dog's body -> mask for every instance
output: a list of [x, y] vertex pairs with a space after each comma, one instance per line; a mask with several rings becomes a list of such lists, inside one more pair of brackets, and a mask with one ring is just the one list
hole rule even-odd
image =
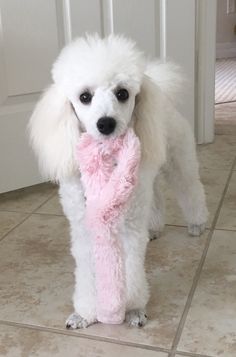
[[[186, 120], [179, 114], [174, 105], [174, 95], [181, 80], [174, 65], [155, 62], [148, 64], [132, 42], [115, 35], [103, 40], [97, 37], [78, 40], [65, 48], [53, 68], [53, 76], [55, 83], [46, 93], [38, 105], [31, 119], [30, 125], [32, 144], [39, 158], [42, 170], [50, 179], [59, 182], [61, 202], [71, 228], [71, 251], [76, 262], [74, 303], [75, 313], [71, 315], [67, 321], [67, 326], [75, 328], [85, 327], [96, 322], [96, 298], [94, 269], [91, 242], [84, 220], [86, 200], [75, 158], [75, 150], [81, 131], [86, 131], [95, 137], [105, 141], [106, 135], [120, 135], [132, 125], [141, 143], [142, 156], [139, 175], [139, 182], [132, 197], [125, 220], [119, 230], [125, 256], [125, 265], [127, 294], [126, 319], [131, 325], [142, 326], [146, 321], [145, 308], [149, 298], [149, 291], [144, 268], [145, 253], [149, 235], [148, 231], [161, 232], [164, 226], [163, 208], [161, 194], [158, 182], [160, 174], [164, 172], [174, 191], [188, 225], [189, 234], [199, 235], [203, 232], [207, 218], [207, 211], [203, 187], [199, 179], [198, 167], [193, 136]], [[97, 124], [102, 120], [102, 127]]]

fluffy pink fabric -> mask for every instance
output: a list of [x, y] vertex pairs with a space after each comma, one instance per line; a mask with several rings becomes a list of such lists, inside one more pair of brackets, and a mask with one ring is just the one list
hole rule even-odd
[[124, 260], [124, 254], [121, 241], [118, 233], [119, 229], [119, 225], [125, 217], [125, 212], [132, 192], [137, 182], [138, 174], [138, 168], [140, 160], [140, 143], [133, 130], [129, 128], [126, 134], [115, 139], [107, 139], [103, 141], [96, 140], [86, 133], [81, 136], [77, 149], [77, 156], [86, 198], [86, 220], [87, 226], [93, 236], [97, 299], [97, 320], [104, 323], [118, 324], [123, 322], [125, 317], [126, 299], [125, 269]]

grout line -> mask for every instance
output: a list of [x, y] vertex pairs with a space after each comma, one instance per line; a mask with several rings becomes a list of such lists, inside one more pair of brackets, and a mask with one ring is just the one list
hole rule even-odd
[[63, 213], [61, 214], [50, 213], [42, 212], [33, 212], [32, 215], [44, 215], [51, 216], [62, 217], [66, 218], [66, 217]]
[[228, 189], [231, 178], [233, 174], [233, 169], [236, 163], [236, 158], [235, 158], [232, 165], [219, 203], [209, 232], [207, 237], [206, 242], [200, 261], [199, 265], [196, 271], [190, 291], [187, 298], [187, 301], [178, 326], [173, 342], [171, 352], [169, 357], [174, 357], [181, 337], [190, 307], [193, 299], [194, 293], [195, 293], [202, 269], [205, 262], [208, 251], [218, 218], [221, 210], [226, 193]]
[[179, 355], [183, 356], [192, 357], [215, 357], [213, 356], [202, 354], [194, 353], [181, 351], [176, 351], [176, 357]]
[[219, 102], [215, 102], [215, 106], [224, 105], [225, 104], [236, 103], [236, 100], [229, 100], [231, 101]]
[[166, 227], [174, 227], [183, 228], [187, 228], [187, 223], [186, 225], [182, 224], [170, 224], [166, 223], [165, 226]]
[[[42, 206], [46, 203], [52, 198], [53, 198], [53, 196], [57, 194], [54, 193], [47, 198], [47, 199], [31, 212], [27, 214], [27, 216], [12, 228], [0, 238], [0, 242], [2, 242], [13, 230], [17, 228], [29, 218], [30, 218], [31, 215], [35, 214], [36, 211]], [[19, 213], [24, 213], [22, 212], [16, 212]]]
[[[215, 134], [215, 136], [220, 136], [224, 135], [225, 136], [230, 136], [227, 134]], [[232, 135], [232, 136], [236, 136], [236, 135]], [[211, 144], [211, 143], [210, 142], [210, 144]], [[206, 145], [207, 145], [207, 144], [206, 143]]]
[[39, 209], [51, 199], [58, 194], [54, 192], [54, 193], [50, 195], [47, 199], [36, 208], [30, 213], [32, 214], [34, 213]]
[[[168, 227], [166, 228], [171, 227], [169, 228], [173, 227], [180, 228], [188, 229], [188, 226], [187, 225], [183, 225], [179, 224], [180, 225], [176, 224], [165, 224], [165, 227]], [[211, 224], [209, 227], [208, 223], [205, 229], [205, 231], [209, 231], [211, 227]]]
[[[231, 169], [230, 167], [220, 168], [209, 168], [201, 166], [200, 167], [200, 173], [201, 171], [214, 172], [227, 172], [225, 173], [229, 172], [228, 173], [232, 170]], [[224, 136], [222, 135], [224, 134], [220, 135], [218, 136]], [[230, 158], [233, 160], [234, 160], [234, 158]], [[212, 145], [210, 144], [205, 144], [208, 145]], [[200, 178], [202, 179], [201, 175]], [[204, 145], [203, 143], [202, 145]]]
[[[236, 231], [236, 227], [235, 229], [231, 228], [221, 228], [215, 227], [215, 230], [225, 231], [234, 232]], [[187, 226], [175, 224], [165, 224], [165, 227], [172, 227], [183, 228], [187, 228]], [[204, 230], [208, 231], [212, 228], [209, 226]]]
[[[232, 166], [232, 171], [236, 170], [236, 155], [233, 163]], [[234, 174], [233, 171], [232, 174]]]
[[52, 213], [40, 212], [32, 212], [34, 213], [30, 213], [34, 216], [38, 216], [36, 215], [41, 216], [49, 216], [62, 217], [66, 218], [66, 217], [63, 213], [61, 214]]
[[[35, 211], [31, 212], [22, 211], [10, 210], [1, 210], [0, 208], [0, 212], [13, 213], [26, 214], [31, 215], [29, 214], [38, 215], [45, 215], [54, 216], [65, 217], [65, 215], [63, 213], [61, 214], [42, 212], [33, 212]], [[38, 208], [37, 209], [38, 211]]]
[[35, 325], [10, 321], [0, 320], [0, 325], [10, 326], [13, 327], [22, 328], [44, 332], [52, 333], [62, 335], [74, 337], [96, 341], [100, 342], [104, 342], [113, 344], [120, 345], [137, 348], [144, 350], [149, 350], [159, 352], [170, 353], [170, 350], [165, 348], [132, 342], [127, 341], [117, 340], [113, 338], [99, 336], [76, 332], [72, 330], [64, 330], [57, 328], [51, 327], [47, 327]]
[[32, 213], [28, 211], [24, 211], [10, 210], [0, 209], [0, 212], [15, 213], [17, 213], [22, 214], [20, 213], [25, 214], [30, 214]]
[[[172, 227], [183, 228], [187, 228], [188, 227], [186, 223], [186, 225], [178, 224], [167, 224], [169, 223], [165, 224], [165, 227]], [[210, 226], [207, 226], [206, 228], [207, 232], [210, 228]]]
[[0, 242], [2, 242], [8, 235], [9, 234], [15, 229], [17, 228], [28, 219], [31, 215], [31, 213], [29, 214], [27, 214], [27, 216], [13, 227], [6, 233], [0, 238]]
[[236, 232], [236, 227], [235, 229], [225, 228], [221, 228], [215, 227], [215, 230], [220, 231], [221, 231]]

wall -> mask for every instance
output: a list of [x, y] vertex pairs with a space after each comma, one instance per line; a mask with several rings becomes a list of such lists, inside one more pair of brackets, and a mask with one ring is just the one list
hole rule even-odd
[[216, 40], [217, 44], [216, 49], [216, 58], [228, 57], [232, 57], [236, 56], [236, 36], [234, 33], [234, 27], [236, 24], [236, 13], [227, 14], [227, 0], [217, 0], [217, 25]]

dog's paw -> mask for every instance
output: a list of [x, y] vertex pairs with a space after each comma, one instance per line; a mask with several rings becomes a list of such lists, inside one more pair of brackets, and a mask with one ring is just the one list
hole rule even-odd
[[160, 231], [149, 230], [149, 241], [152, 241], [156, 239], [160, 238], [162, 232]]
[[141, 327], [145, 326], [145, 325], [147, 321], [147, 317], [146, 313], [142, 310], [132, 310], [127, 312], [125, 318], [125, 322], [127, 322], [129, 326], [134, 327]]
[[[65, 324], [67, 329], [77, 329], [86, 328], [93, 323], [90, 322], [90, 323], [85, 319], [75, 312], [71, 314], [66, 321], [66, 323]], [[95, 324], [95, 321], [94, 322]]]
[[188, 227], [188, 231], [189, 235], [194, 236], [199, 236], [205, 231], [206, 225], [205, 223], [201, 224], [189, 224]]

